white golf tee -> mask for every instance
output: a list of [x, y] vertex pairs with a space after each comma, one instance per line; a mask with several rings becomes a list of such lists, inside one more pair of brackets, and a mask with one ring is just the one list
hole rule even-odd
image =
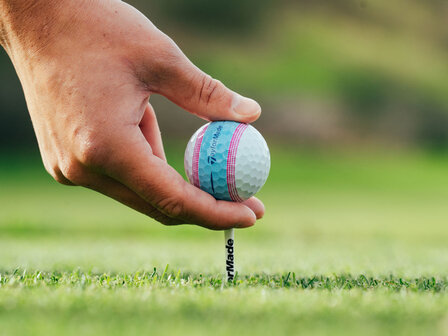
[[234, 247], [235, 243], [234, 238], [234, 229], [228, 229], [230, 230], [225, 230], [225, 253], [226, 261], [225, 259], [226, 271], [226, 277], [228, 282], [230, 282], [234, 280], [235, 274], [235, 266]]

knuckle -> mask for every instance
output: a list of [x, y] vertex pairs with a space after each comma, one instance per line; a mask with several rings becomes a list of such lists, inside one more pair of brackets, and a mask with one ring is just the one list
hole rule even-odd
[[45, 164], [45, 168], [49, 175], [57, 182], [64, 185], [72, 185], [72, 184], [64, 175], [58, 165], [49, 165]]
[[87, 134], [82, 140], [78, 146], [77, 160], [83, 165], [87, 167], [96, 167], [100, 166], [103, 162], [104, 155], [104, 150], [105, 146], [99, 137], [94, 134]]
[[219, 90], [219, 89], [223, 84], [219, 81], [215, 79], [213, 79], [210, 75], [204, 74], [202, 79], [201, 82], [199, 94], [199, 102], [203, 104], [208, 105], [213, 98]]
[[178, 198], [170, 197], [166, 197], [168, 198], [165, 198], [157, 204], [157, 208], [164, 214], [170, 217], [177, 218], [181, 218], [184, 214], [184, 203], [182, 199]]
[[71, 185], [72, 183], [66, 178], [65, 177], [61, 171], [55, 171], [52, 173], [50, 173], [54, 180], [60, 184], [65, 185]]
[[84, 170], [82, 166], [75, 160], [71, 159], [64, 162], [60, 164], [60, 170], [65, 179], [73, 183], [78, 185], [82, 185], [83, 184]]
[[178, 225], [184, 222], [178, 219], [172, 218], [166, 215], [156, 208], [150, 207], [151, 208], [145, 210], [144, 213], [158, 222], [164, 225], [169, 226]]

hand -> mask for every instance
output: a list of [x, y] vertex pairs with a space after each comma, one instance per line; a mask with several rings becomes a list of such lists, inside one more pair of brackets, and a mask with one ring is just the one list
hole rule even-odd
[[14, 8], [23, 1], [10, 1], [8, 16], [3, 20], [4, 32], [1, 41], [11, 58], [21, 81], [46, 170], [60, 183], [87, 187], [113, 198], [167, 225], [194, 223], [210, 229], [222, 229], [251, 226], [264, 212], [264, 206], [258, 199], [252, 198], [243, 204], [215, 200], [212, 196], [185, 182], [177, 172], [167, 164], [155, 113], [148, 101], [151, 94], [155, 93], [163, 95], [186, 110], [206, 120], [233, 120], [250, 123], [260, 116], [260, 107], [255, 101], [238, 95], [194, 66], [170, 38], [157, 29], [151, 22], [134, 8], [120, 1], [56, 1], [42, 0], [20, 10]]

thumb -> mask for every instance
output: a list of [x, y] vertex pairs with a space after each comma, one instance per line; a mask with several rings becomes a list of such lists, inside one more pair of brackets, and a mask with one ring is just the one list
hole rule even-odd
[[166, 61], [171, 63], [164, 65], [165, 70], [169, 67], [169, 71], [164, 71], [164, 80], [160, 82], [156, 92], [164, 96], [184, 109], [207, 120], [232, 120], [249, 123], [257, 120], [261, 112], [261, 108], [259, 104], [252, 99], [244, 97], [229, 89], [223, 84], [202, 71], [191, 62], [180, 50], [174, 43], [169, 47], [177, 49], [175, 52], [171, 51], [171, 55], [176, 55], [175, 60], [172, 58]]

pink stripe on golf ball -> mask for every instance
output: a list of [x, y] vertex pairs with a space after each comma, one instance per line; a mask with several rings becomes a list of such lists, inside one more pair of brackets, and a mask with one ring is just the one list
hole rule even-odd
[[193, 183], [196, 187], [200, 188], [199, 171], [199, 159], [201, 146], [204, 135], [208, 127], [208, 125], [202, 129], [197, 138], [195, 144], [193, 155], [192, 165], [193, 179]]
[[236, 129], [232, 137], [229, 148], [227, 160], [227, 182], [229, 194], [232, 200], [238, 202], [242, 202], [244, 201], [238, 194], [235, 181], [235, 172], [236, 156], [240, 139], [245, 130], [249, 126], [246, 124], [240, 124]]

